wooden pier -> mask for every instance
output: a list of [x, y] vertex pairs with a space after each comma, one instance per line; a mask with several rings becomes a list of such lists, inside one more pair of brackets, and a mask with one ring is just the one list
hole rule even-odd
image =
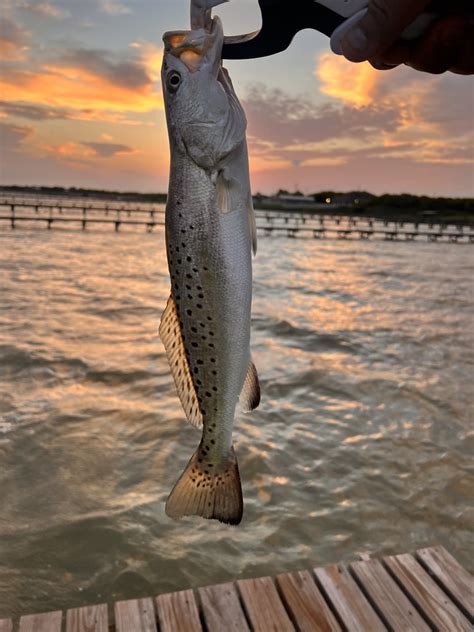
[[405, 554], [376, 559], [364, 558], [354, 562], [254, 579], [243, 579], [223, 584], [115, 603], [112, 607], [104, 604], [21, 617], [19, 621], [0, 620], [0, 632], [292, 632], [296, 631], [307, 632], [427, 632], [431, 630], [442, 632], [472, 632], [474, 620], [474, 583], [472, 577], [441, 545], [416, 551], [415, 555]]
[[[451, 243], [474, 243], [474, 225], [462, 224], [428, 223], [380, 220], [368, 217], [341, 216], [317, 214], [300, 211], [296, 212], [266, 211], [255, 211], [257, 229], [265, 235], [278, 235], [291, 238], [302, 237], [317, 239], [364, 240], [372, 239], [390, 241], [421, 241]], [[0, 199], [0, 225], [5, 222], [11, 228], [43, 226], [50, 230], [55, 226], [86, 229], [101, 225], [110, 226], [117, 232], [123, 227], [144, 227], [150, 233], [155, 227], [164, 227], [164, 206], [149, 205], [115, 204], [96, 201], [89, 202], [57, 201], [33, 199]]]

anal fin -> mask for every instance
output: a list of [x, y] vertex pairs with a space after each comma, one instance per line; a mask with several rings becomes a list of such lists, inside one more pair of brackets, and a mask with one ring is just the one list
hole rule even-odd
[[244, 412], [250, 412], [258, 407], [260, 400], [260, 386], [257, 371], [252, 359], [249, 364], [246, 376], [239, 400], [241, 407]]

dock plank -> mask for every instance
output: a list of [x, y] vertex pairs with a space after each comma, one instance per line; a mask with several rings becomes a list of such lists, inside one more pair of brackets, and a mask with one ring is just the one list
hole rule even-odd
[[222, 632], [223, 629], [227, 632], [248, 632], [249, 628], [243, 611], [240, 603], [238, 594], [235, 585], [230, 582], [222, 584], [200, 588], [198, 592], [208, 632]]
[[19, 632], [61, 632], [62, 616], [62, 611], [56, 611], [47, 613], [27, 615], [21, 617], [19, 625]]
[[157, 632], [155, 613], [152, 598], [144, 598], [142, 599], [121, 601], [115, 603], [115, 616], [116, 632], [129, 632], [133, 630], [133, 632]]
[[353, 632], [387, 632], [385, 627], [347, 569], [342, 565], [331, 565], [326, 567], [313, 569], [314, 574], [336, 610], [347, 629]]
[[157, 596], [156, 603], [160, 627], [160, 632], [202, 632], [202, 626], [200, 621], [198, 607], [192, 590], [186, 590]]
[[302, 632], [340, 632], [341, 628], [316, 585], [315, 581], [308, 571], [300, 571], [281, 574], [276, 577], [276, 581], [283, 599], [298, 628]]
[[108, 613], [106, 604], [97, 605], [79, 608], [69, 609], [66, 614], [66, 632], [108, 632]]
[[353, 562], [350, 566], [369, 596], [373, 605], [377, 607], [382, 617], [391, 629], [401, 632], [407, 630], [411, 632], [428, 632], [430, 628], [420, 615], [383, 566], [380, 560]]
[[0, 620], [0, 632], [12, 632], [13, 628], [13, 624], [12, 620], [8, 619], [4, 619]]
[[468, 632], [472, 630], [472, 626], [446, 594], [425, 571], [412, 555], [407, 554], [384, 558], [384, 563], [397, 579], [407, 594], [416, 602], [435, 629], [448, 630], [452, 632]]
[[469, 619], [472, 622], [474, 622], [474, 579], [470, 573], [462, 567], [448, 551], [443, 546], [437, 546], [418, 550], [415, 555], [418, 560], [427, 570], [441, 585], [443, 589], [455, 602]]
[[240, 580], [237, 583], [247, 614], [254, 632], [293, 632], [295, 629], [282, 603], [272, 578], [268, 577]]

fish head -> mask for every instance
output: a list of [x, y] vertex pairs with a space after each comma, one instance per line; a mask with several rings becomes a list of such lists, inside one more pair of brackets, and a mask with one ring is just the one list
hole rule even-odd
[[196, 164], [208, 171], [218, 169], [221, 161], [233, 151], [245, 138], [246, 121], [244, 112], [238, 101], [227, 73], [221, 66], [221, 54], [223, 42], [223, 31], [220, 19], [214, 16], [208, 28], [202, 28], [189, 31], [177, 31], [165, 33], [164, 37], [165, 49], [162, 68], [162, 83], [171, 149], [186, 152]]

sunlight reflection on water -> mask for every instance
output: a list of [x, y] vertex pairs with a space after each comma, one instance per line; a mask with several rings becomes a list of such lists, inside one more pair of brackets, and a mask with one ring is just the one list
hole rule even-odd
[[156, 328], [169, 291], [162, 234], [40, 231], [0, 232], [0, 487], [3, 493], [0, 520], [0, 616], [137, 596], [348, 559], [360, 551], [399, 552], [441, 542], [469, 567], [469, 464], [474, 436], [468, 424], [471, 407], [472, 291], [469, 247], [460, 245], [260, 239], [255, 268], [252, 345], [263, 393], [261, 409], [236, 421], [236, 440], [246, 505], [243, 523], [237, 529], [192, 519], [176, 523], [164, 516], [164, 500], [198, 442], [198, 434], [185, 423]]

